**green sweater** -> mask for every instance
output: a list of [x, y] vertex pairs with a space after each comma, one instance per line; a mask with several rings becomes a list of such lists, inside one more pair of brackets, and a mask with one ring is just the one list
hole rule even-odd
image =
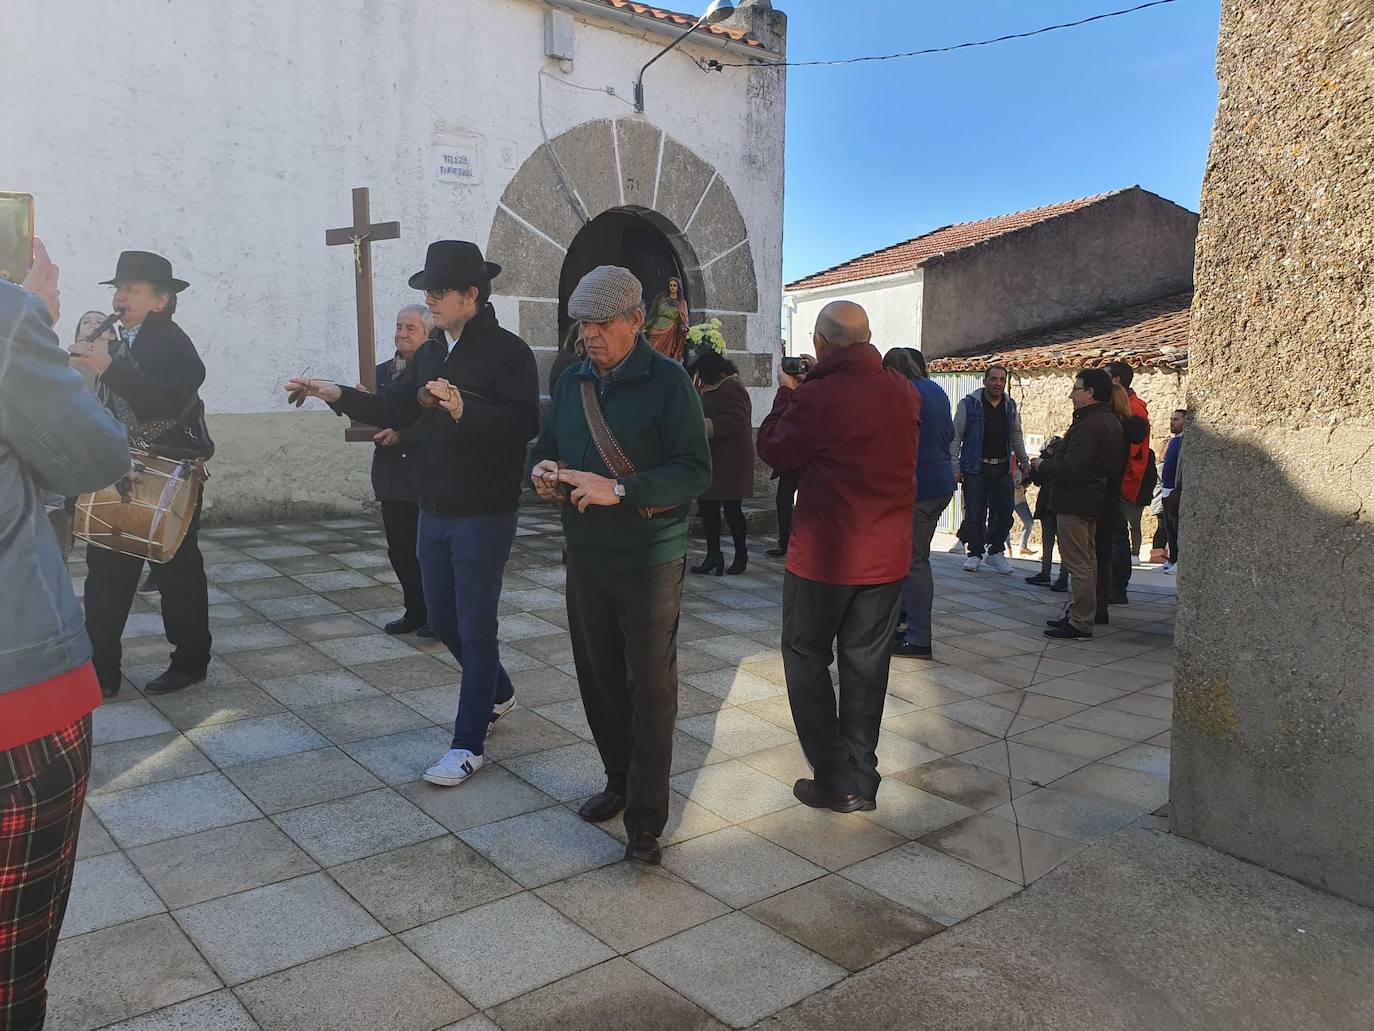
[[[713, 474], [700, 399], [682, 365], [656, 352], [642, 336], [600, 401], [607, 424], [638, 472], [621, 480], [627, 495], [616, 507], [590, 507], [582, 514], [569, 502], [561, 510], [570, 562], [589, 563], [609, 572], [650, 567], [684, 558], [689, 504], [708, 489]], [[596, 449], [582, 409], [581, 383], [596, 376], [589, 360], [568, 367], [554, 387], [548, 416], [531, 458], [530, 467], [544, 460], [564, 461], [571, 469], [612, 476]], [[645, 519], [638, 509], [677, 505], [673, 510]]]

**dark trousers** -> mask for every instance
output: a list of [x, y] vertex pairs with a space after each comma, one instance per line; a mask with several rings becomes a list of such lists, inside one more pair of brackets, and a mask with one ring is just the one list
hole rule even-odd
[[[201, 508], [198, 502], [185, 538], [171, 561], [156, 567], [156, 583], [161, 594], [161, 613], [167, 641], [173, 646], [171, 669], [193, 675], [203, 675], [210, 663], [212, 638], [209, 627], [208, 588], [198, 542]], [[121, 639], [145, 561], [141, 557], [125, 555], [88, 544], [86, 554], [88, 572], [84, 592], [86, 627], [93, 649], [93, 665], [103, 689], [118, 689], [121, 675], [122, 648]]]
[[512, 698], [514, 688], [499, 659], [497, 614], [505, 565], [509, 558], [516, 528], [517, 514], [448, 518], [420, 512], [418, 551], [429, 624], [463, 668], [452, 747], [481, 755], [495, 704]]
[[739, 556], [747, 553], [747, 529], [741, 501], [737, 500], [715, 501], [701, 499], [698, 503], [708, 552], [713, 554], [721, 551], [721, 520], [722, 508], [732, 536], [735, 556]]
[[1166, 536], [1168, 551], [1168, 560], [1172, 563], [1177, 563], [1179, 559], [1179, 525], [1180, 499], [1175, 493], [1171, 493], [1164, 501], [1161, 523], [1163, 524]]
[[1125, 591], [1130, 582], [1132, 573], [1131, 544], [1128, 509], [1134, 508], [1122, 500], [1116, 512], [1112, 532], [1110, 555], [1110, 568], [1111, 582], [1114, 592]]
[[790, 536], [796, 493], [799, 485], [800, 471], [784, 472], [779, 475], [775, 501], [779, 533], [779, 547], [783, 550], [787, 549]]
[[1057, 518], [1055, 513], [1047, 510], [1041, 518], [1042, 541], [1041, 574], [1049, 577], [1052, 568], [1057, 529]]
[[390, 563], [397, 576], [403, 593], [406, 618], [424, 624], [427, 620], [427, 609], [423, 592], [420, 562], [418, 556], [418, 532], [419, 510], [415, 502], [384, 500], [380, 504]]
[[[45, 1024], [48, 973], [67, 906], [75, 862], [76, 847], [89, 770], [91, 717], [87, 716], [47, 738], [0, 754], [0, 1027], [9, 1031], [39, 1031]], [[39, 756], [47, 759], [40, 767], [29, 765]]]
[[902, 607], [907, 617], [907, 626], [903, 639], [906, 644], [930, 647], [932, 642], [932, 609], [934, 594], [933, 577], [929, 559], [931, 543], [940, 518], [953, 495], [943, 495], [915, 502], [913, 513], [913, 528], [911, 565], [901, 593]]
[[985, 548], [988, 554], [1000, 554], [1004, 549], [1012, 526], [1015, 491], [1008, 464], [989, 465], [983, 464], [981, 472], [963, 476], [964, 529], [968, 555], [983, 558]]
[[[898, 619], [898, 604], [904, 580], [873, 586], [834, 585], [807, 580], [788, 573], [784, 580], [782, 651], [791, 710], [802, 748], [822, 790], [839, 795], [854, 795], [874, 799], [880, 781], [875, 753], [888, 683], [892, 642]], [[839, 676], [839, 704], [828, 670], [837, 655]]]
[[624, 825], [631, 834], [642, 830], [660, 836], [668, 819], [671, 759], [678, 702], [677, 639], [685, 563], [683, 559], [643, 569], [617, 572], [602, 571], [592, 562], [569, 555], [566, 597], [574, 659], [583, 704], [611, 789], [625, 793]]

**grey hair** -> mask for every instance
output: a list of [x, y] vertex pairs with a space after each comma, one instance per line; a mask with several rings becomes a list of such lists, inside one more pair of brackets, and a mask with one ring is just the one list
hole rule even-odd
[[408, 314], [415, 314], [419, 316], [425, 328], [426, 332], [431, 332], [434, 327], [433, 314], [427, 306], [422, 304], [412, 304], [402, 307], [398, 312], [398, 317]]

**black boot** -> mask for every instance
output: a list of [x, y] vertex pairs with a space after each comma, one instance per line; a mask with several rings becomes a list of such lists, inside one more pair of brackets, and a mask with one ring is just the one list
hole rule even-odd
[[704, 574], [708, 575], [713, 573], [718, 576], [722, 575], [725, 568], [723, 554], [717, 551], [708, 553], [700, 565], [692, 567], [690, 571], [695, 574]]
[[739, 575], [746, 571], [748, 563], [748, 553], [746, 548], [741, 547], [736, 549], [734, 560], [726, 572], [731, 575]]

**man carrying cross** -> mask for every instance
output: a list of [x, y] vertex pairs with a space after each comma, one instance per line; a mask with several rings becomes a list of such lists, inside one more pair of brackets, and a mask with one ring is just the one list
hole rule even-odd
[[505, 565], [513, 545], [527, 444], [539, 430], [539, 381], [533, 352], [519, 337], [501, 328], [489, 300], [491, 281], [502, 269], [484, 259], [476, 244], [442, 240], [429, 245], [424, 269], [410, 278], [410, 287], [423, 290], [437, 329], [415, 355], [419, 393], [389, 391], [379, 396], [324, 380], [295, 379], [285, 384], [289, 395], [319, 397], [337, 411], [374, 426], [415, 427], [416, 478], [420, 513], [418, 555], [429, 622], [464, 670], [451, 749], [423, 774], [426, 781], [446, 787], [461, 784], [483, 764], [484, 741], [490, 726], [516, 706], [513, 687], [499, 660], [497, 611]]

